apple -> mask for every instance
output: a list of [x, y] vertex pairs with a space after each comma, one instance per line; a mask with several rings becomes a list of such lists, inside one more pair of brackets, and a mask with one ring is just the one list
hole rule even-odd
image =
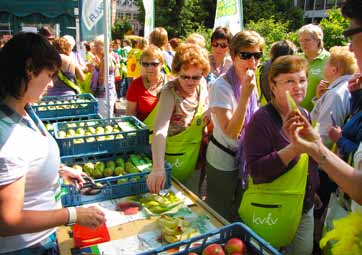
[[244, 242], [239, 238], [232, 238], [228, 240], [225, 245], [225, 251], [229, 254], [237, 253], [234, 255], [239, 254], [246, 254], [246, 246]]
[[188, 255], [199, 255], [197, 253], [191, 252], [192, 253], [188, 253]]
[[202, 255], [225, 255], [225, 253], [221, 245], [217, 244], [212, 244], [208, 245], [202, 252]]

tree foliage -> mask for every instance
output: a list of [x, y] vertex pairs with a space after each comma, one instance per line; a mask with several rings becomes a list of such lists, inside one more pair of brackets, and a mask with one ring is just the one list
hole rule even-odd
[[272, 0], [243, 0], [244, 20], [244, 24], [247, 24], [252, 21], [256, 22], [261, 19], [270, 19], [268, 18], [273, 17], [277, 20], [288, 23], [287, 31], [292, 31], [297, 29], [303, 25], [303, 10], [299, 8], [294, 6], [294, 0], [280, 0], [276, 1]]
[[[186, 37], [190, 33], [200, 31], [213, 27], [216, 4], [214, 0], [155, 0], [154, 4], [155, 6], [155, 27], [164, 27], [168, 32], [169, 38], [176, 37]], [[145, 11], [141, 0], [137, 0], [136, 3], [140, 11], [138, 17], [139, 22], [144, 26]]]
[[115, 21], [115, 22], [112, 27], [112, 38], [115, 39], [124, 39], [124, 36], [130, 32], [131, 32], [133, 28], [131, 24], [128, 19], [123, 19], [117, 18]]
[[349, 25], [348, 20], [342, 16], [340, 9], [332, 9], [328, 11], [328, 16], [322, 19], [320, 23], [320, 25], [324, 33], [324, 44], [326, 49], [328, 49], [336, 45], [347, 45], [348, 41], [344, 38], [343, 33], [343, 31], [347, 29]]
[[[295, 32], [288, 32], [289, 23], [280, 20], [276, 20], [273, 16], [269, 18], [262, 18], [256, 22], [251, 20], [246, 26], [247, 29], [254, 30], [258, 32], [265, 40], [265, 48], [264, 53], [269, 52], [271, 44], [277, 41], [287, 39], [295, 43], [297, 39]], [[264, 54], [264, 59], [268, 57], [268, 54]]]

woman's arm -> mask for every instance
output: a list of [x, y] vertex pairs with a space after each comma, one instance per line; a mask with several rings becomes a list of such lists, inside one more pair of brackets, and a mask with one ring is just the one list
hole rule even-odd
[[137, 102], [132, 102], [127, 100], [126, 111], [126, 115], [132, 116], [136, 116], [137, 114]]
[[[67, 224], [69, 215], [66, 208], [45, 211], [23, 210], [25, 183], [25, 177], [23, 177], [14, 182], [0, 187], [0, 236], [8, 236], [20, 234], [37, 232], [58, 226]], [[94, 228], [104, 223], [105, 221], [104, 214], [99, 209], [93, 208], [77, 208], [76, 211], [77, 219], [77, 223]]]
[[240, 97], [238, 103], [237, 107], [234, 112], [229, 109], [218, 107], [213, 107], [212, 110], [215, 115], [217, 119], [221, 129], [224, 134], [233, 139], [237, 139], [244, 124], [245, 117], [250, 97], [255, 87], [255, 74], [252, 70], [248, 70], [242, 83], [242, 89]]
[[293, 144], [295, 144], [299, 151], [308, 153], [320, 166], [328, 175], [333, 180], [354, 200], [361, 204], [362, 204], [362, 171], [355, 169], [346, 163], [335, 154], [325, 147], [319, 135], [305, 118], [298, 113], [291, 113], [288, 117], [285, 129]]
[[154, 126], [152, 142], [152, 152], [153, 164], [152, 171], [149, 175], [147, 179], [147, 183], [149, 188], [151, 192], [157, 193], [164, 187], [165, 181], [165, 175], [164, 160], [166, 144], [166, 140], [170, 121], [174, 108], [175, 104], [174, 98], [169, 89], [162, 91], [159, 103], [159, 109], [157, 113], [156, 117], [154, 121]]

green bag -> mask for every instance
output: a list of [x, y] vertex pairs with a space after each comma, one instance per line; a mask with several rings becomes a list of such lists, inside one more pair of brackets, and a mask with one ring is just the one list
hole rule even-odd
[[308, 172], [308, 154], [302, 154], [298, 162], [294, 167], [284, 174], [270, 183], [256, 184], [249, 178], [249, 185], [243, 196], [239, 210], [239, 214], [242, 220], [259, 235], [272, 245], [277, 248], [286, 246], [292, 242], [298, 228], [302, 213], [303, 204]]

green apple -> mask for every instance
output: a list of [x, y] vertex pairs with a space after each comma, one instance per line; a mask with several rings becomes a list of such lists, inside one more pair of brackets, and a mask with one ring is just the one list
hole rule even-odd
[[88, 127], [87, 127], [86, 131], [92, 134], [96, 134], [96, 129], [94, 127], [90, 126]]
[[108, 168], [108, 167], [104, 169], [103, 174], [104, 177], [108, 177], [112, 176], [114, 171], [113, 170], [112, 168]]
[[112, 126], [108, 125], [106, 127], [105, 125], [104, 132], [107, 133], [111, 133], [113, 129]]
[[61, 138], [65, 138], [67, 134], [66, 133], [66, 132], [62, 130], [58, 132], [58, 137]]
[[82, 172], [82, 170], [83, 170], [81, 166], [77, 164], [76, 164], [72, 166], [73, 169], [77, 171]]
[[111, 160], [107, 162], [106, 165], [107, 168], [115, 169], [116, 165], [115, 161]]
[[104, 134], [104, 128], [100, 126], [99, 125], [96, 129], [96, 134]]
[[80, 136], [84, 136], [85, 132], [86, 131], [82, 128], [77, 128], [76, 130], [76, 134]]
[[74, 129], [68, 129], [66, 132], [67, 137], [71, 137], [75, 136], [76, 133]]

